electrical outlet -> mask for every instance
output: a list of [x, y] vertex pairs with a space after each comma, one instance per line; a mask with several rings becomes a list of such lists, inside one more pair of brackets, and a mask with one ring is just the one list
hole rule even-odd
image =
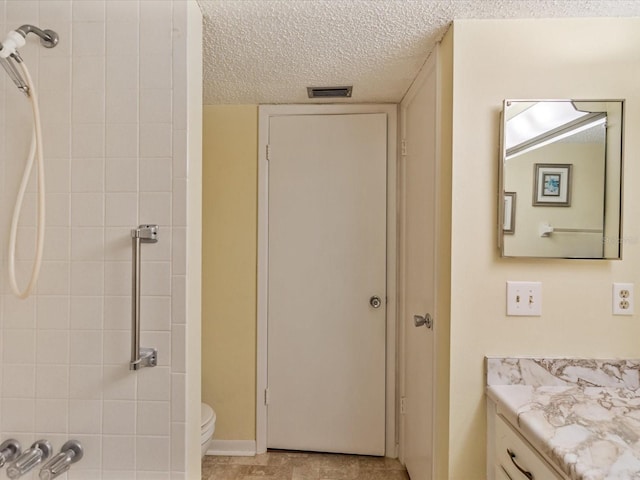
[[612, 303], [613, 315], [633, 315], [634, 311], [634, 298], [633, 289], [634, 285], [631, 283], [614, 283], [613, 288]]
[[542, 316], [542, 282], [529, 282], [507, 281], [507, 316]]

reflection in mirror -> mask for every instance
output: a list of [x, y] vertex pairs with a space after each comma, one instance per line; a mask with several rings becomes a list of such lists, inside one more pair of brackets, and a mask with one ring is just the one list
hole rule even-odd
[[503, 256], [518, 257], [616, 259], [621, 257], [621, 206], [623, 101], [527, 100], [505, 100], [502, 116], [502, 126], [499, 240]]

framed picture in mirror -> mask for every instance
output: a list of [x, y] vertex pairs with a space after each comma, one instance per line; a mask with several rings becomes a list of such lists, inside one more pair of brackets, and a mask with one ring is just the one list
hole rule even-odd
[[567, 207], [571, 205], [571, 184], [572, 164], [544, 164], [536, 163], [534, 166], [533, 206], [562, 206]]
[[502, 230], [504, 234], [515, 234], [515, 219], [516, 197], [516, 192], [504, 192], [504, 221]]

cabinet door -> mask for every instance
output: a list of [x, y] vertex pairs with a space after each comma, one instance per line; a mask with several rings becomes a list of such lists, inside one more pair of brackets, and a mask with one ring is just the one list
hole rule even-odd
[[495, 470], [495, 480], [513, 480], [508, 474], [504, 468], [500, 465], [496, 465]]

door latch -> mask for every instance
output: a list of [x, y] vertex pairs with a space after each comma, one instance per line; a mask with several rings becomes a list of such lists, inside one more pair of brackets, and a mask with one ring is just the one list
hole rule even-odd
[[415, 327], [425, 326], [429, 329], [433, 329], [433, 320], [430, 314], [427, 312], [424, 316], [418, 315], [414, 315], [414, 323]]
[[381, 298], [377, 296], [372, 296], [369, 301], [369, 303], [373, 308], [378, 309], [382, 304]]

